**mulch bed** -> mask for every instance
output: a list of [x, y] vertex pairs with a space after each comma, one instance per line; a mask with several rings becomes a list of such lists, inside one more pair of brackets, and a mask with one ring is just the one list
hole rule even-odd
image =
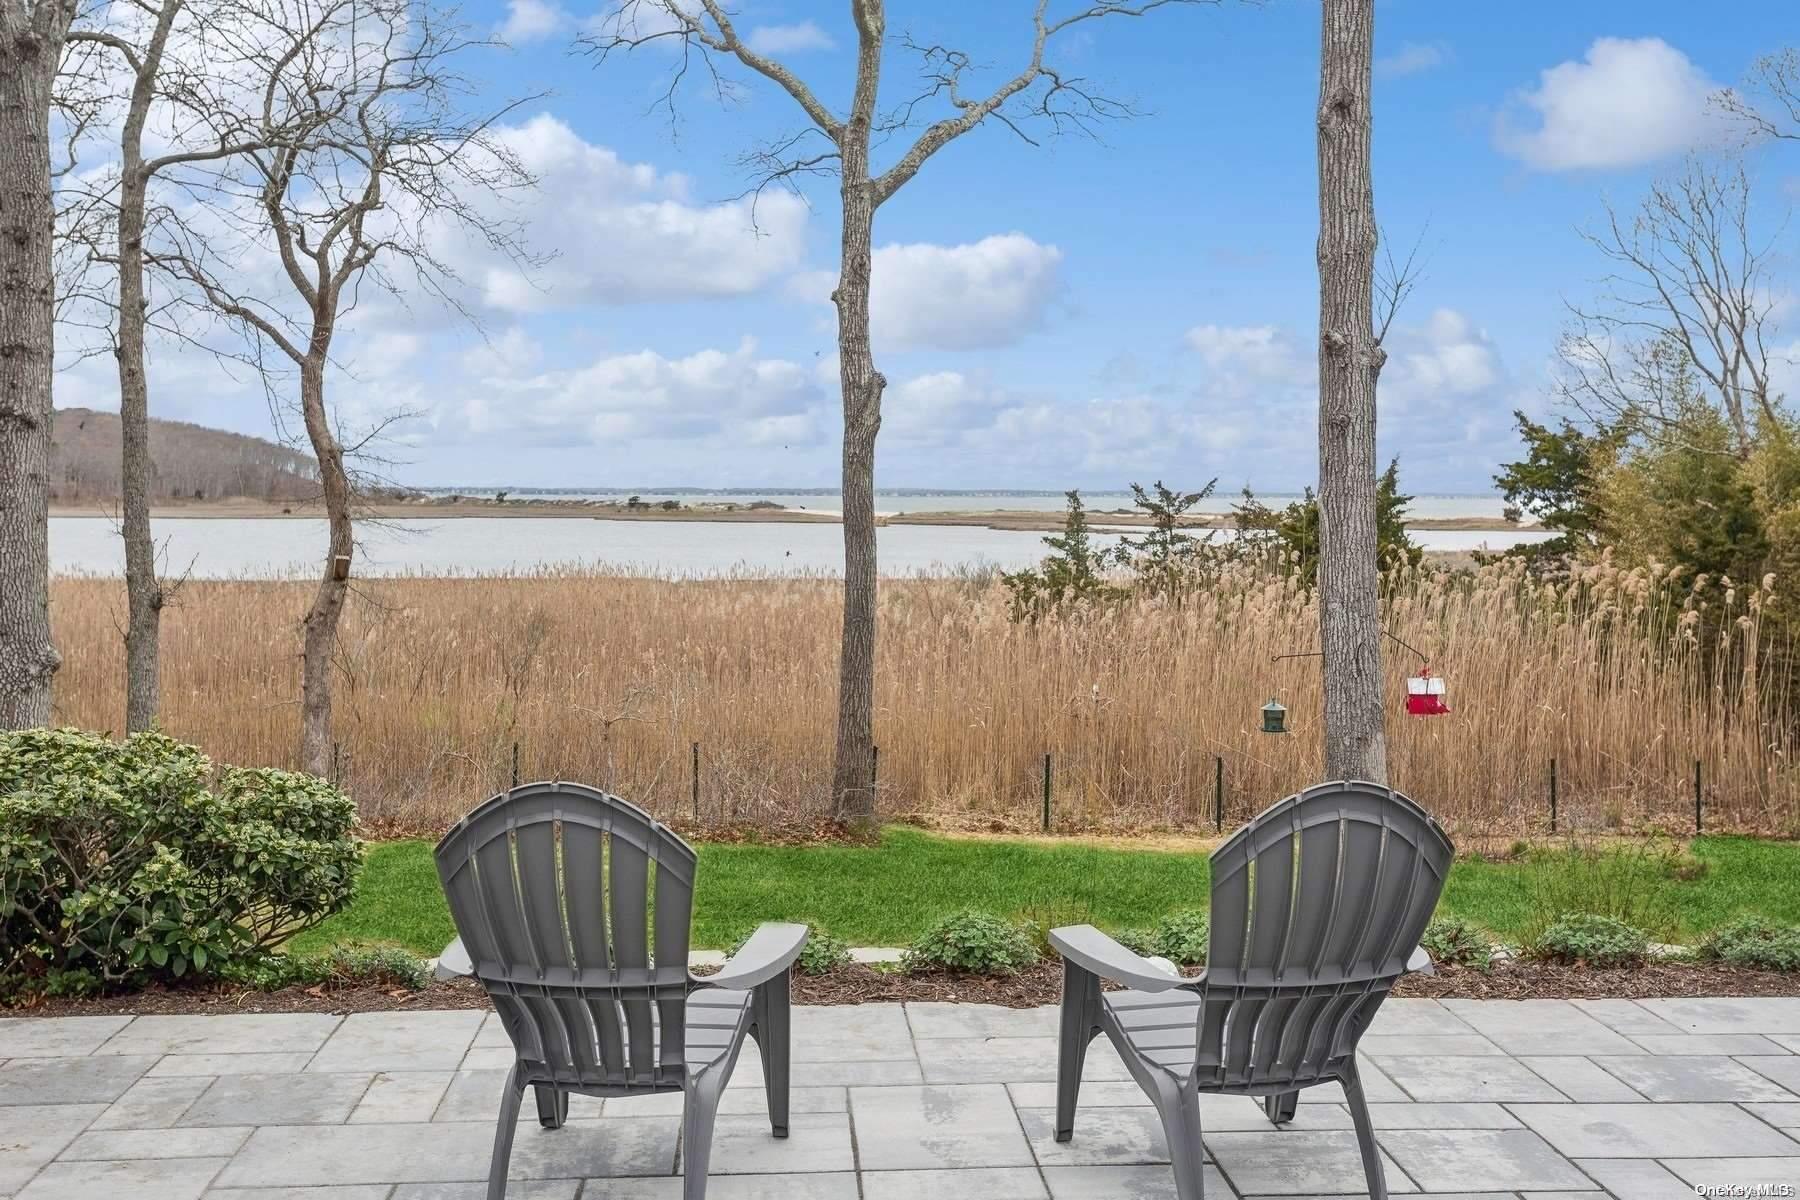
[[[1482, 971], [1444, 965], [1434, 976], [1408, 976], [1394, 988], [1394, 996], [1473, 999], [1800, 996], [1800, 975], [1756, 971], [1715, 964], [1656, 964], [1636, 969], [1610, 970], [1511, 960]], [[485, 994], [470, 981], [456, 980], [418, 989], [368, 984], [290, 988], [266, 992], [209, 984], [151, 988], [140, 992], [81, 1000], [48, 999], [0, 1012], [4, 1016], [54, 1016], [118, 1014], [333, 1013], [490, 1008]], [[801, 1005], [838, 1005], [872, 1002], [937, 1001], [989, 1004], [1020, 1008], [1057, 1003], [1063, 975], [1059, 964], [1049, 960], [1010, 977], [989, 977], [941, 971], [908, 975], [851, 964], [817, 976], [795, 975], [794, 1000]]]
[[1633, 999], [1667, 997], [1800, 996], [1800, 974], [1751, 970], [1717, 963], [1656, 963], [1633, 969], [1608, 969], [1509, 959], [1484, 971], [1445, 965], [1433, 975], [1413, 975], [1403, 978], [1392, 991], [1394, 996], [1487, 999], [1566, 998], [1618, 998]]

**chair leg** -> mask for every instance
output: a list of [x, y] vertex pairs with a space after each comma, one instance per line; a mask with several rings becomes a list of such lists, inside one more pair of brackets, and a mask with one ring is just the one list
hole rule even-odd
[[1198, 1090], [1191, 1085], [1169, 1078], [1159, 1084], [1152, 1096], [1164, 1129], [1175, 1181], [1177, 1200], [1204, 1200], [1204, 1144], [1199, 1113]]
[[505, 1082], [492, 1153], [487, 1193], [487, 1200], [503, 1200], [506, 1194], [508, 1169], [524, 1088], [516, 1063]]
[[751, 1035], [757, 1043], [764, 1072], [766, 1100], [773, 1136], [786, 1139], [789, 1132], [791, 1036], [791, 976], [785, 972], [754, 991]]
[[533, 1086], [540, 1125], [548, 1129], [560, 1129], [566, 1121], [569, 1104], [569, 1094], [551, 1085], [538, 1084]]
[[1057, 1142], [1065, 1143], [1071, 1140], [1086, 1054], [1092, 1039], [1099, 1033], [1100, 989], [1098, 977], [1065, 959], [1058, 1055], [1057, 1102], [1054, 1137]]
[[1291, 1122], [1295, 1117], [1299, 1095], [1298, 1091], [1268, 1095], [1264, 1097], [1264, 1107], [1269, 1120], [1276, 1125]]
[[1362, 1157], [1370, 1200], [1387, 1200], [1388, 1194], [1380, 1152], [1373, 1130], [1372, 1121], [1358, 1074], [1353, 1065], [1346, 1070], [1341, 1080], [1353, 1121]]
[[721, 1089], [709, 1078], [698, 1082], [691, 1082], [686, 1091], [681, 1135], [683, 1183], [683, 1200], [704, 1200], [706, 1192], [712, 1139]]

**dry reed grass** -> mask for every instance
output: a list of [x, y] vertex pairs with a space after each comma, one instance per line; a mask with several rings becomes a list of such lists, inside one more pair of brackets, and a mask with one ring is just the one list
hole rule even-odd
[[[596, 782], [683, 824], [800, 825], [824, 813], [832, 740], [839, 597], [834, 581], [802, 578], [666, 581], [571, 569], [523, 577], [363, 580], [346, 616], [338, 669], [339, 772], [369, 817], [423, 829], [441, 825], [507, 782], [516, 741], [525, 778], [557, 776]], [[878, 669], [879, 779], [883, 810], [963, 827], [1035, 828], [1041, 802], [1043, 755], [1051, 754], [1057, 827], [1093, 831], [1211, 828], [1215, 754], [1224, 760], [1225, 828], [1320, 775], [1319, 661], [1270, 657], [1316, 644], [1313, 598], [1272, 573], [1241, 565], [1180, 605], [1147, 599], [1036, 626], [1009, 623], [1004, 592], [993, 579], [908, 580], [884, 584]], [[1792, 767], [1788, 680], [1756, 677], [1772, 580], [1750, 590], [1598, 564], [1559, 586], [1533, 580], [1512, 564], [1459, 574], [1425, 569], [1395, 580], [1387, 605], [1390, 630], [1428, 653], [1448, 682], [1452, 715], [1422, 720], [1400, 715], [1405, 675], [1418, 664], [1392, 644], [1386, 648], [1391, 779], [1471, 836], [1545, 831], [1550, 759], [1558, 760], [1561, 829], [1692, 828], [1694, 760], [1702, 760], [1708, 827], [1794, 832], [1800, 825], [1800, 775]], [[234, 764], [292, 764], [298, 730], [298, 625], [310, 583], [189, 582], [164, 618], [164, 718], [169, 731]], [[60, 721], [98, 729], [119, 724], [123, 586], [116, 580], [66, 578], [53, 583]], [[1290, 706], [1290, 737], [1260, 734], [1258, 708], [1274, 694]], [[699, 811], [694, 815], [689, 747], [700, 743]]]

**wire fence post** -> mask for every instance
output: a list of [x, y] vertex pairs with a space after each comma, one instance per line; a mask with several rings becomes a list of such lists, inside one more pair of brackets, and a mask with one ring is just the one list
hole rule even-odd
[[517, 788], [520, 783], [520, 761], [519, 744], [516, 740], [512, 745], [511, 752], [511, 786]]
[[340, 744], [334, 740], [332, 744], [331, 773], [330, 782], [335, 786], [341, 784], [340, 749]]
[[1046, 833], [1050, 831], [1052, 822], [1052, 758], [1049, 752], [1044, 754], [1043, 765], [1042, 788], [1042, 830]]
[[871, 766], [870, 787], [872, 795], [878, 793], [879, 783], [879, 744], [871, 744]]
[[1221, 755], [1215, 755], [1215, 832], [1222, 832], [1224, 802], [1223, 781], [1223, 760]]
[[1700, 759], [1695, 759], [1694, 764], [1694, 816], [1695, 832], [1698, 836], [1702, 831], [1702, 809], [1703, 805], [1702, 764]]
[[1549, 800], [1550, 832], [1554, 835], [1557, 831], [1558, 770], [1557, 761], [1554, 757], [1550, 760], [1549, 783]]
[[691, 803], [693, 819], [697, 825], [700, 820], [700, 792], [699, 767], [700, 745], [698, 741], [693, 741], [691, 745]]

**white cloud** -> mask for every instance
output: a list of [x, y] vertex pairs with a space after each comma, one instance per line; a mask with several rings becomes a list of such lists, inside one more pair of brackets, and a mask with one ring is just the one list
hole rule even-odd
[[547, 39], [562, 33], [571, 27], [572, 19], [567, 11], [552, 0], [509, 0], [507, 17], [500, 27], [499, 33], [502, 40], [514, 45]]
[[912, 378], [886, 391], [883, 398], [882, 438], [918, 445], [942, 445], [957, 439], [968, 430], [990, 424], [1005, 402], [1005, 397], [984, 377], [973, 377], [957, 371], [940, 371]]
[[504, 377], [524, 375], [537, 367], [542, 357], [542, 346], [522, 326], [514, 325], [509, 327], [496, 337], [481, 340], [459, 356], [459, 364], [466, 373], [479, 377]]
[[453, 437], [495, 438], [557, 444], [582, 443], [617, 446], [620, 442], [662, 438], [723, 439], [754, 444], [817, 439], [824, 399], [808, 368], [785, 360], [758, 357], [754, 340], [745, 338], [734, 351], [706, 349], [675, 359], [649, 349], [604, 357], [580, 368], [521, 374], [500, 354], [485, 362], [490, 372], [447, 401], [433, 416], [440, 430]]
[[1567, 61], [1542, 71], [1537, 87], [1516, 94], [1513, 107], [1529, 110], [1527, 127], [1518, 126], [1516, 112], [1503, 112], [1495, 124], [1495, 141], [1500, 150], [1535, 168], [1550, 171], [1628, 167], [1654, 162], [1708, 141], [1715, 133], [1706, 102], [1719, 87], [1680, 51], [1658, 38], [1599, 38], [1590, 46], [1582, 62]]
[[752, 29], [746, 40], [750, 48], [760, 54], [781, 54], [835, 49], [835, 40], [811, 19], [793, 24], [761, 26]]
[[499, 137], [539, 179], [539, 188], [515, 201], [503, 215], [522, 223], [533, 250], [557, 254], [547, 265], [527, 271], [474, 245], [465, 247], [465, 274], [479, 284], [487, 304], [506, 311], [524, 312], [583, 304], [613, 304], [698, 297], [728, 297], [756, 292], [800, 264], [808, 211], [799, 198], [778, 191], [763, 196], [753, 212], [749, 199], [708, 205], [690, 200], [685, 177], [626, 162], [609, 149], [585, 141], [559, 118], [541, 113], [522, 124], [501, 129]]
[[[1041, 244], [1020, 232], [986, 237], [976, 243], [948, 246], [925, 243], [885, 245], [874, 250], [871, 271], [871, 326], [876, 343], [885, 349], [972, 350], [1010, 345], [1042, 325], [1060, 286], [1059, 269], [1063, 253], [1055, 246]], [[833, 274], [817, 270], [795, 280], [796, 291], [814, 301], [825, 301], [837, 282]]]
[[1197, 352], [1215, 379], [1228, 386], [1260, 386], [1272, 383], [1289, 383], [1305, 380], [1312, 369], [1310, 356], [1299, 348], [1285, 331], [1272, 325], [1230, 327], [1209, 324], [1192, 328], [1184, 337], [1185, 345]]
[[1501, 381], [1503, 371], [1493, 344], [1466, 316], [1445, 307], [1431, 313], [1421, 328], [1399, 330], [1390, 349], [1390, 362], [1383, 374], [1384, 391], [1404, 396], [1456, 398], [1481, 395]]
[[1429, 71], [1447, 63], [1451, 56], [1449, 48], [1441, 43], [1420, 43], [1406, 42], [1394, 53], [1377, 59], [1373, 67], [1377, 74], [1388, 77], [1398, 77]]

